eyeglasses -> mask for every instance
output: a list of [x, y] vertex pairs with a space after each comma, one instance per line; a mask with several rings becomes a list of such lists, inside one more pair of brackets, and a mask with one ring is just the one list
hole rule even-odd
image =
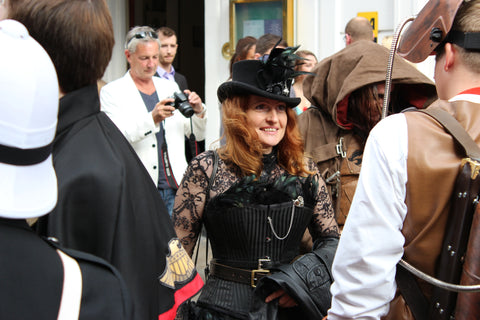
[[148, 31], [143, 31], [135, 33], [127, 42], [126, 45], [127, 48], [129, 44], [133, 39], [144, 39], [148, 37], [155, 39], [158, 39], [158, 35], [156, 32]]

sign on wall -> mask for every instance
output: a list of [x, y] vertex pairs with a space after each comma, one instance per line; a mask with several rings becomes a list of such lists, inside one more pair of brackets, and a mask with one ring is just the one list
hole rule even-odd
[[377, 42], [378, 42], [378, 12], [376, 11], [374, 12], [359, 12], [358, 11], [357, 16], [367, 18], [370, 22], [372, 26], [374, 33], [374, 41]]

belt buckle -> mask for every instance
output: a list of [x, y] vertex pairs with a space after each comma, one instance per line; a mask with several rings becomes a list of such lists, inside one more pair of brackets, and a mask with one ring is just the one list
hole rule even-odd
[[269, 274], [270, 274], [270, 270], [266, 269], [263, 269], [262, 263], [263, 264], [264, 262], [268, 262], [272, 261], [268, 258], [266, 259], [258, 259], [258, 269], [252, 270], [251, 273], [251, 287], [255, 288], [258, 280], [258, 275], [262, 275], [265, 276]]

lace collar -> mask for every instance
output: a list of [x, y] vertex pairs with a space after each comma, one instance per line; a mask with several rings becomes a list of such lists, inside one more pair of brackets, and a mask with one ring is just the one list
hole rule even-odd
[[277, 160], [278, 151], [277, 147], [272, 148], [272, 152], [268, 154], [264, 154], [262, 159], [263, 165], [262, 176], [267, 175], [267, 176], [271, 174], [275, 169], [277, 166], [278, 161]]

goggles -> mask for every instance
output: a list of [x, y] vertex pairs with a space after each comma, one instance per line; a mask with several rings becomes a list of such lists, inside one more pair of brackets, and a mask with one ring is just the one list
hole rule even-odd
[[147, 38], [158, 39], [158, 35], [156, 32], [150, 31], [142, 31], [134, 34], [127, 42], [125, 46], [128, 47], [128, 46], [133, 39], [145, 39]]

